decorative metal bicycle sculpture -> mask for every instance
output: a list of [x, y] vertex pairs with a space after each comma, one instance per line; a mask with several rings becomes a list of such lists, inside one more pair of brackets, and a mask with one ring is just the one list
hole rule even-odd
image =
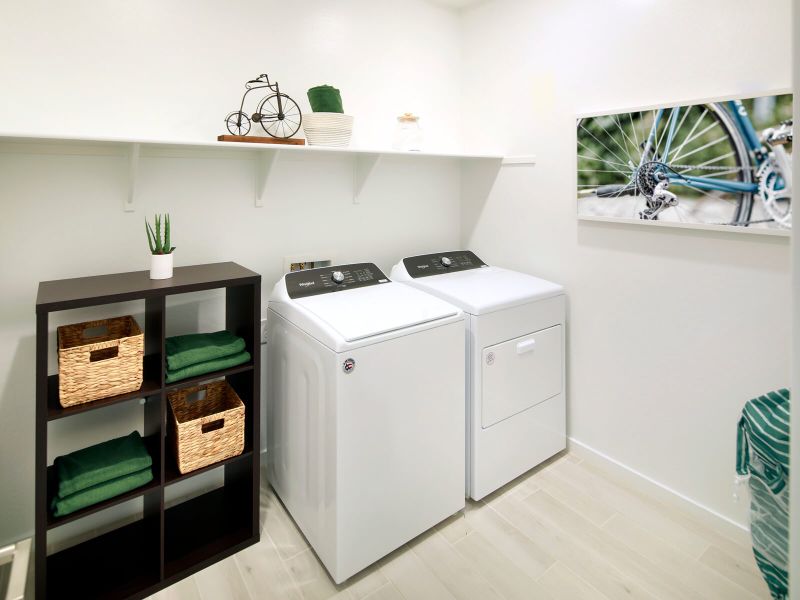
[[[679, 221], [746, 227], [759, 224], [776, 228], [791, 228], [792, 181], [791, 174], [791, 147], [794, 127], [790, 118], [758, 133], [741, 100], [721, 102], [592, 117], [578, 120], [578, 196], [591, 202], [588, 206], [598, 212], [585, 214], [610, 214], [624, 217], [620, 210], [631, 210], [630, 217], [645, 220], [658, 220], [664, 217]], [[784, 104], [791, 105], [791, 97], [779, 97]], [[631, 197], [631, 202], [624, 203], [625, 197]]]
[[[231, 112], [225, 119], [227, 129], [232, 135], [243, 136], [247, 135], [251, 128], [251, 122], [259, 123], [267, 134], [274, 138], [283, 139], [291, 138], [299, 130], [302, 120], [302, 115], [299, 107], [293, 99], [280, 91], [278, 82], [271, 83], [267, 74], [262, 74], [257, 78], [249, 81], [245, 84], [246, 90], [243, 95], [239, 111]], [[249, 117], [243, 110], [246, 97], [252, 90], [266, 89], [271, 92], [258, 102], [256, 111]]]

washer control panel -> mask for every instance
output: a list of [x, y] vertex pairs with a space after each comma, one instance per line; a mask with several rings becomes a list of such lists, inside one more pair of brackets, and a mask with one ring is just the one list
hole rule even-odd
[[402, 259], [406, 270], [412, 278], [416, 278], [442, 274], [450, 272], [457, 272], [488, 266], [472, 252], [463, 250], [416, 256]]
[[385, 283], [390, 281], [382, 271], [373, 263], [358, 263], [354, 264], [325, 267], [293, 272], [286, 274], [285, 281], [289, 297], [295, 299], [322, 294], [336, 292]]

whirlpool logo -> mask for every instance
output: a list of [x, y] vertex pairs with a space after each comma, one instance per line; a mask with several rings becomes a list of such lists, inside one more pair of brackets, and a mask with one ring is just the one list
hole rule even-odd
[[354, 359], [350, 358], [349, 358], [344, 361], [342, 366], [344, 373], [349, 374], [355, 369], [356, 363]]

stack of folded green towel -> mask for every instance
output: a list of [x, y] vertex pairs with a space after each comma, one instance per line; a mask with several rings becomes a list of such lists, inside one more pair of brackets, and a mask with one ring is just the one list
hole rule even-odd
[[201, 334], [193, 334], [171, 337], [166, 339], [167, 372], [166, 381], [170, 383], [224, 369], [230, 368], [251, 361], [251, 355], [245, 349], [245, 344], [244, 340], [228, 331], [224, 330], [213, 333]]
[[148, 483], [153, 479], [152, 460], [137, 430], [128, 435], [92, 446], [55, 459], [55, 465], [58, 481], [58, 490], [51, 503], [54, 516], [60, 517], [127, 492]]

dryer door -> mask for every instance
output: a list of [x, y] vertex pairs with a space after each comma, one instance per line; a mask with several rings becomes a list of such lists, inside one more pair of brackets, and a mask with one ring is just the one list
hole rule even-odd
[[561, 324], [484, 348], [482, 354], [482, 427], [486, 428], [561, 393], [562, 389], [562, 339]]

